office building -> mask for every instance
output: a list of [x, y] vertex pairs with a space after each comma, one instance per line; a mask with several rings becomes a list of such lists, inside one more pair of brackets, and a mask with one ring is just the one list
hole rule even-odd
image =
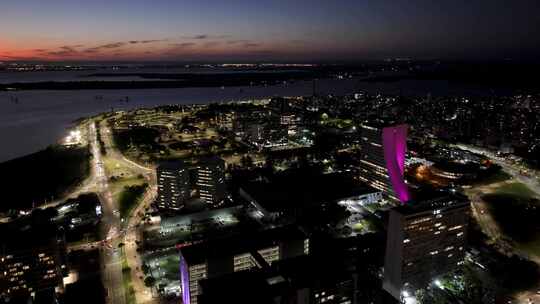
[[404, 181], [404, 168], [406, 148], [407, 129], [407, 125], [403, 124], [401, 125], [391, 126], [383, 125], [375, 126], [361, 125], [361, 138], [360, 142], [361, 148], [360, 162], [359, 166], [360, 170], [360, 179], [375, 188], [381, 190], [386, 197], [391, 200], [397, 202], [405, 202], [409, 200], [410, 196], [406, 185]]
[[463, 262], [466, 243], [466, 234], [469, 218], [470, 203], [466, 197], [459, 195], [452, 195], [444, 193], [433, 199], [422, 201], [412, 201], [408, 204], [397, 207], [390, 211], [384, 269], [384, 289], [393, 295], [396, 299], [400, 299], [403, 295], [412, 294], [419, 288], [424, 288], [435, 278], [450, 271]]
[[290, 136], [296, 135], [298, 133], [299, 123], [300, 125], [300, 120], [296, 114], [292, 113], [282, 113], [280, 116], [280, 123], [281, 127], [286, 129], [287, 131], [287, 135]]
[[8, 298], [35, 297], [37, 293], [49, 290], [53, 291], [63, 288], [63, 278], [67, 273], [65, 253], [66, 251], [64, 236], [56, 231], [56, 226], [52, 225], [32, 229], [32, 222], [17, 222], [2, 225], [0, 229], [2, 240], [0, 247], [0, 297]]
[[158, 194], [157, 199], [157, 205], [160, 210], [176, 211], [180, 210], [184, 207], [185, 203], [190, 197], [190, 187], [189, 168], [184, 163], [179, 161], [180, 162], [166, 162], [159, 165], [156, 170], [157, 172]]
[[200, 284], [202, 293], [199, 297], [199, 304], [230, 303], [258, 303], [319, 304], [350, 304], [354, 303], [356, 275], [354, 271], [345, 264], [343, 256], [336, 254], [315, 257], [310, 255], [304, 255], [275, 262], [270, 268], [254, 269], [237, 272], [214, 278], [202, 280]]
[[196, 185], [200, 198], [210, 205], [215, 206], [221, 205], [226, 197], [225, 170], [225, 163], [222, 158], [214, 157], [202, 159], [196, 167]]
[[309, 239], [298, 229], [291, 227], [283, 227], [270, 230], [260, 231], [252, 231], [231, 237], [194, 244], [180, 249], [180, 272], [183, 304], [196, 304], [201, 293], [200, 281], [206, 279], [255, 268], [268, 268], [273, 262], [283, 259], [303, 255], [309, 253]]

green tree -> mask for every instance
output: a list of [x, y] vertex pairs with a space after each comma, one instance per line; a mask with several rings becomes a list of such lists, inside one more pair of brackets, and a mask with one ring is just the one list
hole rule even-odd
[[150, 276], [149, 276], [144, 279], [145, 286], [149, 287], [153, 287], [155, 285], [156, 281], [154, 277]]
[[146, 264], [142, 264], [141, 268], [142, 272], [146, 275], [149, 271], [150, 269], [148, 265]]

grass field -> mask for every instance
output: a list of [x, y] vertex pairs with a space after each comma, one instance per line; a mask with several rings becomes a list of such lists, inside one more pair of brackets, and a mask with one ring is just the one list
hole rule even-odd
[[487, 203], [494, 218], [500, 226], [505, 234], [509, 236], [516, 244], [517, 248], [531, 255], [540, 256], [540, 220], [540, 202], [534, 192], [528, 188], [525, 184], [514, 182], [500, 186], [492, 193], [484, 195], [482, 199]]
[[118, 201], [119, 210], [121, 218], [127, 218], [132, 211], [143, 196], [145, 192], [149, 185], [145, 183], [146, 184], [139, 185], [125, 186], [121, 193], [119, 194]]
[[121, 195], [126, 187], [136, 186], [144, 184], [145, 181], [144, 178], [135, 177], [132, 177], [128, 178], [122, 178], [110, 183], [110, 187], [112, 196], [113, 196], [113, 200], [117, 202], [120, 198]]
[[11, 209], [17, 210], [30, 208], [34, 205], [39, 205], [53, 199], [57, 199], [68, 190], [76, 186], [89, 176], [90, 170], [90, 163], [91, 155], [87, 147], [67, 148], [56, 145], [43, 150], [23, 157], [0, 163], [0, 183], [2, 186], [2, 204], [0, 204], [0, 211], [7, 211]]
[[485, 177], [481, 178], [474, 184], [481, 185], [487, 185], [500, 182], [506, 181], [512, 178], [512, 176], [502, 170], [501, 170], [497, 172], [489, 175]]
[[131, 277], [131, 268], [128, 266], [127, 261], [126, 255], [122, 250], [122, 284], [124, 287], [124, 295], [126, 299], [126, 304], [135, 304], [138, 302], [135, 298], [135, 291], [132, 284]]
[[120, 216], [124, 218], [130, 213], [144, 192], [137, 194], [137, 189], [145, 184], [145, 179], [123, 163], [116, 160], [110, 157], [104, 156], [103, 161], [105, 171], [109, 179], [109, 187], [114, 202], [116, 202], [118, 210], [120, 211]]
[[496, 190], [495, 194], [512, 196], [517, 198], [525, 200], [533, 198], [536, 196], [534, 192], [528, 188], [525, 184], [517, 182], [512, 183], [506, 184], [500, 187]]
[[136, 301], [134, 289], [132, 285], [131, 270], [132, 269], [128, 266], [126, 256], [125, 258], [125, 253], [121, 253], [123, 254], [122, 259], [122, 275], [123, 285], [125, 293], [125, 299], [127, 304], [136, 304]]
[[180, 258], [178, 254], [169, 255], [166, 259], [162, 260], [160, 264], [161, 268], [165, 271], [165, 277], [170, 280], [180, 280], [179, 276], [179, 272]]

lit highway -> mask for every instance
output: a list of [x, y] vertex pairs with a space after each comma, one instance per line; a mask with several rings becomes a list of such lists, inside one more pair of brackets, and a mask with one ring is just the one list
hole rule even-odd
[[[537, 172], [529, 168], [526, 168], [513, 163], [503, 157], [500, 157], [491, 152], [487, 150], [467, 145], [455, 145], [460, 149], [483, 155], [487, 156], [494, 162], [502, 167], [504, 171], [510, 174], [514, 178], [518, 181], [526, 185], [540, 197], [540, 177]], [[533, 172], [529, 175], [523, 174], [524, 169], [525, 170]]]
[[[97, 185], [97, 191], [103, 206], [103, 212], [100, 227], [100, 235], [105, 236], [105, 239], [111, 241], [111, 247], [114, 248], [117, 246], [116, 235], [121, 228], [121, 224], [120, 220], [114, 213], [114, 203], [109, 189], [107, 176], [104, 168], [98, 143], [95, 122], [90, 125], [89, 139], [93, 160], [94, 172]], [[104, 249], [100, 250], [103, 269], [103, 273], [102, 277], [104, 285], [107, 291], [107, 302], [113, 304], [125, 304], [125, 297], [122, 278], [122, 274], [121, 255], [115, 250], [108, 250]]]
[[[155, 303], [149, 290], [144, 284], [143, 275], [140, 270], [142, 263], [139, 254], [136, 250], [136, 245], [135, 240], [141, 239], [137, 225], [141, 222], [142, 218], [140, 214], [144, 213], [144, 209], [150, 205], [155, 198], [157, 191], [156, 180], [153, 168], [148, 168], [138, 164], [128, 159], [117, 150], [114, 147], [111, 130], [106, 125], [106, 121], [101, 121], [99, 125], [101, 136], [107, 150], [107, 158], [112, 159], [116, 162], [128, 167], [133, 171], [144, 176], [148, 182], [149, 187], [143, 198], [131, 213], [129, 218], [125, 219], [124, 228], [118, 216], [113, 215], [116, 224], [110, 228], [107, 237], [109, 243], [116, 249], [121, 240], [125, 245], [124, 248], [127, 262], [131, 270], [131, 277], [137, 303]], [[108, 189], [106, 173], [101, 162], [99, 170], [103, 175], [103, 186]], [[108, 198], [107, 200], [111, 205], [111, 210], [115, 210], [111, 196], [109, 191], [107, 191]], [[119, 259], [120, 254], [114, 255], [108, 257], [114, 260]], [[120, 284], [122, 283], [121, 264], [120, 267]], [[99, 147], [96, 147], [95, 153], [100, 154]]]

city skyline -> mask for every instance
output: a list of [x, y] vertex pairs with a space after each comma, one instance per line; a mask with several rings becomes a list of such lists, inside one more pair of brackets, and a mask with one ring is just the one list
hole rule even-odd
[[535, 16], [536, 1], [525, 0], [512, 3], [511, 10], [504, 1], [490, 1], [433, 3], [426, 1], [407, 2], [403, 1], [297, 1], [290, 3], [283, 1], [263, 1], [251, 2], [242, 0], [224, 3], [216, 1], [182, 2], [163, 0], [150, 3], [142, 0], [109, 2], [101, 1], [58, 1], [44, 5], [34, 0], [25, 1], [0, 4], [1, 15], [0, 26], [4, 30], [0, 39], [0, 60], [36, 60], [45, 61], [96, 60], [171, 61], [256, 60], [265, 61], [364, 60], [402, 57], [421, 59], [447, 58], [470, 59], [490, 58], [511, 59], [533, 58], [540, 49], [540, 36], [535, 33], [540, 25], [540, 21]]
[[3, 190], [0, 211], [0, 304], [214, 304], [218, 303], [297, 304], [449, 304], [540, 303], [540, 88], [536, 75], [540, 67], [540, 0], [433, 1], [429, 0], [196, 0], [20, 0], [0, 2], [0, 184]]

